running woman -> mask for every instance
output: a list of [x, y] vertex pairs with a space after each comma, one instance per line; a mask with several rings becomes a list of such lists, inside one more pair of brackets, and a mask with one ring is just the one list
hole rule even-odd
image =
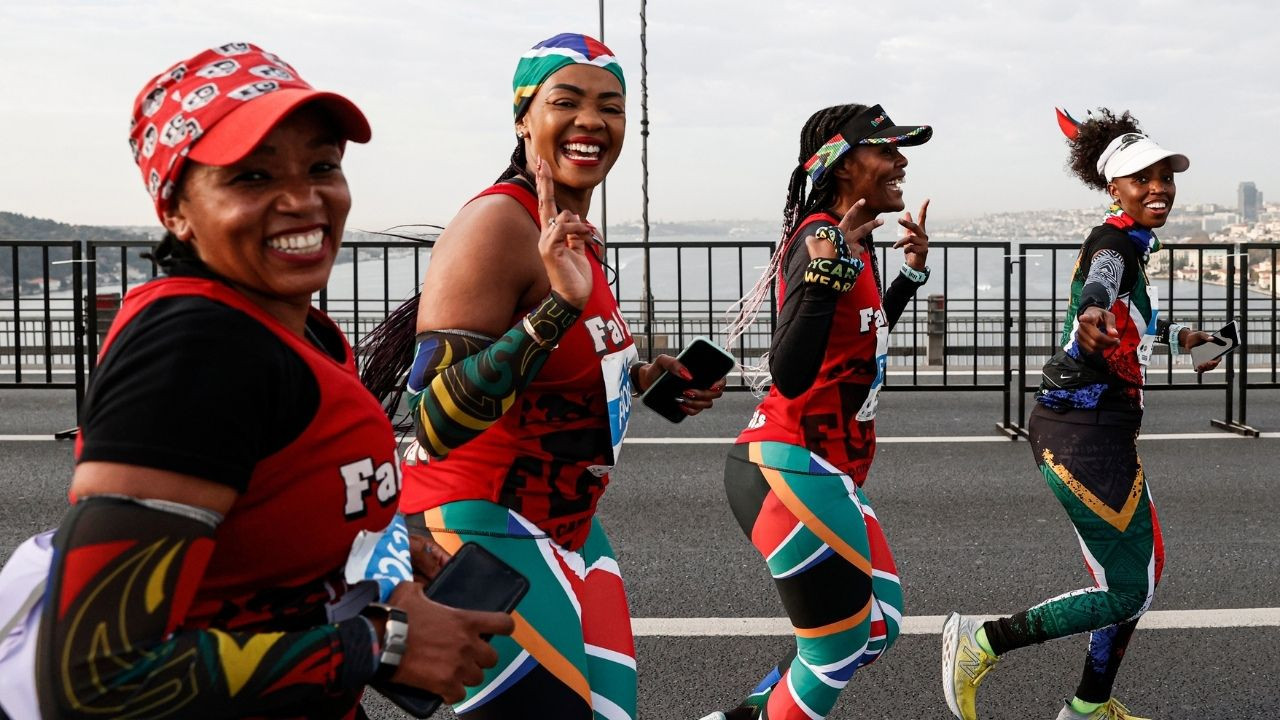
[[[496, 183], [466, 204], [437, 240], [416, 312], [417, 346], [410, 352], [411, 330], [397, 325], [408, 313], [398, 313], [373, 337], [370, 369], [380, 379], [397, 378], [411, 357], [407, 383], [417, 440], [405, 453], [403, 511], [424, 526], [448, 553], [467, 541], [480, 542], [529, 578], [532, 588], [516, 610], [513, 637], [494, 639], [500, 661], [454, 710], [464, 720], [493, 718], [622, 719], [636, 716], [636, 669], [626, 596], [612, 548], [595, 512], [625, 437], [633, 395], [646, 388], [664, 371], [688, 373], [668, 355], [642, 364], [604, 273], [602, 240], [586, 219], [594, 189], [601, 183], [621, 152], [625, 128], [625, 83], [622, 69], [607, 46], [584, 35], [561, 34], [534, 45], [519, 61], [513, 81], [516, 146], [510, 165]], [[720, 387], [682, 397], [685, 413], [697, 414], [722, 393]], [[376, 396], [393, 392], [386, 383], [370, 382]]]
[[767, 361], [773, 385], [727, 457], [724, 478], [729, 504], [743, 531], [765, 559], [795, 630], [795, 647], [735, 710], [710, 714], [705, 720], [810, 720], [825, 717], [856, 670], [878, 658], [896, 639], [902, 615], [902, 593], [894, 562], [877, 517], [862, 488], [875, 454], [874, 422], [886, 364], [888, 336], [909, 300], [928, 279], [927, 199], [920, 209], [917, 223], [908, 212], [898, 220], [905, 233], [893, 246], [904, 250], [907, 261], [884, 292], [871, 235], [880, 214], [904, 210], [902, 186], [907, 160], [899, 148], [927, 143], [933, 133], [929, 126], [896, 126], [881, 107], [850, 104], [822, 109], [808, 119], [801, 133], [799, 161], [791, 176], [781, 243], [772, 263], [746, 300], [730, 335], [741, 335], [776, 280], [779, 314]]
[[[1160, 318], [1155, 286], [1148, 284], [1147, 259], [1162, 246], [1153, 231], [1165, 225], [1176, 195], [1175, 174], [1189, 168], [1188, 157], [1164, 149], [1141, 131], [1135, 118], [1103, 109], [1082, 124], [1059, 110], [1059, 123], [1068, 138], [1071, 171], [1088, 187], [1108, 193], [1111, 203], [1103, 219], [1084, 240], [1074, 269], [1059, 348], [1046, 365], [1027, 431], [1037, 466], [1075, 528], [1093, 586], [1060, 595], [1017, 614], [984, 623], [956, 613], [949, 614], [943, 630], [942, 677], [947, 705], [957, 718], [974, 720], [976, 689], [1005, 652], [1088, 631], [1090, 635], [1083, 675], [1074, 695], [1059, 712], [1057, 720], [1140, 720], [1111, 695], [1115, 677], [1137, 622], [1150, 605], [1164, 562], [1161, 529], [1135, 445], [1143, 414], [1143, 386], [1154, 343], [1167, 344], [1173, 357], [1209, 340], [1209, 335]], [[1217, 360], [1195, 367], [1199, 373], [1217, 367]]]
[[425, 600], [420, 583], [401, 582], [386, 605], [355, 614], [364, 604], [344, 580], [344, 565], [359, 533], [386, 528], [395, 513], [399, 487], [395, 438], [384, 413], [358, 380], [352, 350], [336, 325], [309, 302], [326, 285], [352, 199], [341, 167], [346, 141], [367, 142], [371, 129], [356, 106], [340, 95], [316, 91], [279, 57], [246, 43], [232, 43], [196, 54], [148, 81], [135, 102], [129, 142], [167, 236], [155, 253], [167, 275], [130, 291], [109, 332], [85, 400], [70, 492], [73, 504], [56, 533], [35, 658], [39, 711], [6, 707], [14, 717], [99, 718], [357, 717], [362, 690], [376, 675], [456, 698], [498, 658], [483, 636], [512, 630], [506, 614], [462, 612]]

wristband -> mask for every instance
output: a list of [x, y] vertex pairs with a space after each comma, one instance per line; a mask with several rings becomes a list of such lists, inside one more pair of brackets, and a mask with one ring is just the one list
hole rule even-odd
[[814, 234], [817, 239], [824, 240], [831, 243], [835, 248], [839, 257], [844, 258], [852, 257], [843, 233], [838, 226], [828, 226], [819, 227]]
[[401, 609], [380, 603], [370, 603], [361, 611], [361, 615], [370, 620], [376, 618], [384, 620], [383, 636], [375, 649], [378, 662], [373, 681], [387, 681], [396, 672], [407, 649], [408, 623], [407, 614]]
[[640, 371], [643, 366], [647, 364], [643, 361], [637, 360], [631, 364], [628, 371], [630, 386], [631, 397], [639, 397], [643, 392], [640, 387]]
[[923, 270], [917, 270], [904, 263], [901, 268], [901, 274], [912, 282], [918, 285], [922, 285], [926, 283], [930, 276], [930, 268], [926, 266]]
[[864, 266], [861, 260], [840, 258], [831, 259], [825, 258], [815, 258], [810, 261], [804, 273], [804, 282], [809, 285], [815, 285], [828, 287], [838, 292], [843, 293], [852, 289]]
[[552, 290], [537, 308], [524, 317], [523, 322], [524, 329], [539, 346], [555, 346], [561, 338], [580, 316], [582, 311], [570, 304]]
[[1170, 322], [1167, 331], [1168, 335], [1167, 340], [1167, 344], [1169, 347], [1171, 357], [1176, 357], [1183, 354], [1180, 339], [1181, 330], [1189, 330], [1189, 328], [1174, 322]]

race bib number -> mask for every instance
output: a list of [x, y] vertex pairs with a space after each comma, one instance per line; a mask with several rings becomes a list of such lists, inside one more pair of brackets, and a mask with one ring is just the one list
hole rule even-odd
[[638, 352], [633, 344], [622, 350], [601, 357], [601, 369], [607, 403], [612, 452], [611, 464], [589, 466], [588, 470], [598, 477], [605, 475], [617, 464], [628, 427], [633, 401], [629, 369], [638, 359]]
[[[1153, 285], [1146, 288], [1151, 315], [1143, 333], [1136, 351], [1138, 361], [1144, 373], [1151, 360], [1157, 331], [1157, 320], [1159, 315], [1158, 304], [1158, 288]], [[1132, 310], [1137, 315], [1137, 309]]]
[[856, 416], [856, 420], [865, 422], [874, 419], [878, 408], [878, 396], [884, 382], [887, 364], [889, 330], [886, 325], [879, 325], [876, 330], [876, 374], [867, 397]]
[[409, 536], [403, 515], [396, 513], [391, 523], [380, 532], [361, 531], [356, 536], [345, 567], [345, 579], [349, 585], [354, 586], [364, 582], [371, 582], [377, 585], [379, 601], [386, 602], [397, 584], [413, 578], [410, 556]]

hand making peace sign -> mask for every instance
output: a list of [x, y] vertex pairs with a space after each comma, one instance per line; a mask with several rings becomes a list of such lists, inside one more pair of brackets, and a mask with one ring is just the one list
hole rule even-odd
[[566, 301], [579, 309], [584, 308], [591, 294], [593, 282], [587, 246], [592, 236], [592, 228], [577, 215], [566, 211], [557, 211], [554, 181], [548, 166], [541, 160], [536, 162], [536, 181], [538, 212], [542, 225], [539, 250], [552, 289]]
[[893, 248], [903, 248], [907, 265], [916, 270], [924, 270], [928, 252], [928, 237], [925, 227], [927, 210], [930, 203], [929, 199], [925, 199], [918, 213], [918, 223], [912, 221], [911, 212], [907, 212], [897, 221], [905, 230], [904, 235], [894, 244]]
[[[884, 222], [877, 218], [857, 226], [853, 225], [856, 216], [866, 203], [865, 199], [860, 199], [852, 205], [842, 218], [838, 226], [840, 230], [846, 238], [852, 238], [856, 240], [865, 237]], [[813, 235], [809, 235], [804, 239], [811, 259], [823, 258], [828, 259], [835, 259], [838, 254], [837, 246], [831, 241], [826, 239], [820, 239]]]

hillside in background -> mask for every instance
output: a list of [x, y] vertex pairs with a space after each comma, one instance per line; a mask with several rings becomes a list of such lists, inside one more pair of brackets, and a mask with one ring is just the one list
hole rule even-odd
[[82, 240], [105, 241], [131, 241], [151, 239], [146, 233], [130, 230], [98, 226], [76, 225], [67, 224], [48, 219], [32, 217], [16, 213], [0, 211], [0, 240], [14, 239], [23, 240]]
[[[53, 220], [0, 211], [0, 240], [61, 240], [118, 242], [151, 241], [151, 237], [146, 233], [127, 229], [61, 223]], [[18, 254], [18, 284], [24, 293], [39, 291], [43, 285], [45, 268], [43, 254], [38, 248], [22, 248]], [[70, 251], [65, 248], [53, 248], [49, 254], [49, 287], [55, 290], [69, 284], [74, 265], [64, 261], [70, 260]], [[5, 248], [0, 254], [0, 291], [10, 290], [14, 284], [13, 251]], [[137, 256], [134, 250], [129, 259], [130, 268], [138, 272], [150, 272], [150, 262]], [[117, 272], [120, 265], [117, 258], [115, 265]], [[110, 259], [104, 268], [110, 269]]]

